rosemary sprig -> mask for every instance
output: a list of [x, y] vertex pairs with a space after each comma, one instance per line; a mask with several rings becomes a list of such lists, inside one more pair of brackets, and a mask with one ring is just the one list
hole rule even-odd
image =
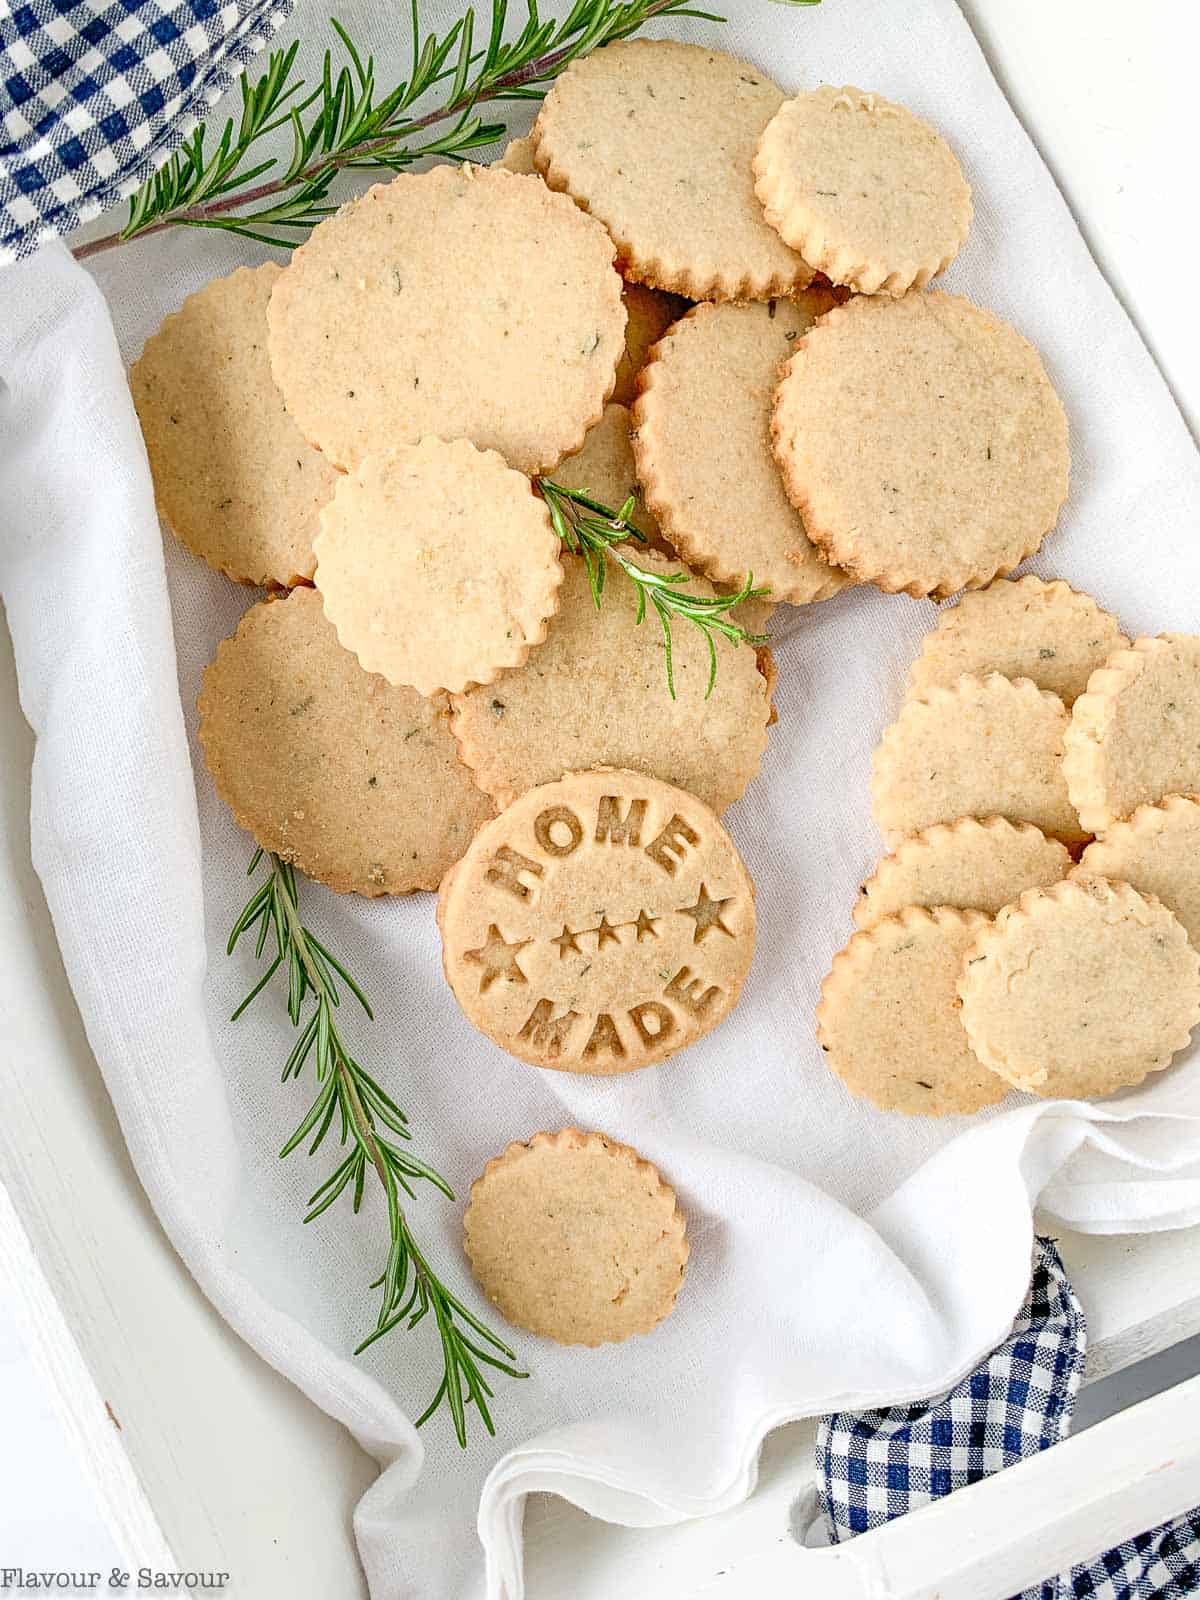
[[[373, 1014], [363, 991], [340, 962], [304, 924], [299, 911], [295, 870], [273, 853], [268, 855], [269, 877], [260, 882], [232, 928], [227, 948], [231, 955], [242, 937], [255, 932], [255, 955], [260, 959], [273, 946], [266, 968], [232, 1015], [236, 1021], [282, 968], [288, 981], [288, 1016], [300, 1032], [283, 1068], [282, 1080], [298, 1079], [311, 1056], [315, 1064], [316, 1095], [279, 1155], [284, 1159], [311, 1136], [308, 1155], [316, 1154], [337, 1119], [340, 1145], [349, 1151], [309, 1199], [304, 1222], [314, 1221], [349, 1188], [355, 1214], [361, 1207], [368, 1168], [375, 1173], [386, 1197], [390, 1242], [385, 1269], [371, 1287], [382, 1290], [376, 1328], [357, 1346], [356, 1355], [403, 1323], [411, 1331], [431, 1312], [441, 1341], [444, 1370], [440, 1385], [416, 1425], [421, 1426], [445, 1402], [460, 1446], [467, 1444], [466, 1406], [472, 1403], [489, 1435], [495, 1431], [487, 1401], [492, 1397], [484, 1367], [522, 1378], [514, 1351], [479, 1319], [441, 1281], [418, 1244], [401, 1203], [401, 1192], [414, 1199], [413, 1181], [425, 1180], [453, 1200], [452, 1189], [434, 1168], [402, 1147], [411, 1137], [407, 1117], [372, 1075], [349, 1053], [334, 1016], [340, 1002], [339, 979], [370, 1019]], [[257, 850], [247, 873], [253, 876], [265, 855]]]
[[[652, 17], [669, 16], [724, 20], [683, 0], [575, 0], [566, 18], [542, 20], [535, 0], [529, 0], [521, 32], [506, 42], [507, 0], [492, 0], [486, 39], [476, 47], [476, 11], [472, 5], [442, 36], [422, 33], [418, 0], [411, 0], [412, 63], [408, 77], [377, 98], [374, 57], [359, 50], [337, 19], [330, 20], [347, 60], [335, 65], [333, 50], [325, 53], [321, 82], [310, 90], [294, 70], [297, 43], [270, 55], [265, 73], [253, 83], [243, 75], [241, 120], [229, 119], [213, 142], [206, 124], [200, 124], [163, 167], [133, 196], [125, 228], [76, 249], [80, 259], [174, 226], [215, 228], [274, 245], [294, 246], [307, 231], [335, 209], [328, 201], [333, 178], [344, 168], [400, 170], [427, 156], [459, 159], [504, 137], [503, 124], [483, 121], [475, 107], [491, 101], [537, 99], [570, 61], [604, 44], [633, 35]], [[293, 150], [288, 161], [259, 156], [264, 138], [289, 125]], [[432, 89], [448, 79], [450, 85], [439, 105], [415, 115], [411, 108]], [[422, 140], [423, 132], [445, 122], [453, 124], [438, 136]]]
[[673, 665], [672, 618], [678, 617], [698, 627], [705, 638], [711, 666], [704, 698], [710, 697], [717, 675], [716, 633], [736, 644], [763, 644], [769, 636], [752, 634], [730, 617], [733, 609], [744, 601], [765, 597], [770, 591], [754, 586], [752, 573], [736, 593], [706, 597], [685, 591], [692, 575], [685, 571], [664, 574], [645, 569], [616, 547], [631, 540], [646, 543], [645, 535], [630, 521], [636, 502], [632, 494], [617, 512], [586, 494], [548, 479], [538, 479], [538, 487], [548, 509], [554, 531], [567, 549], [584, 560], [594, 603], [599, 610], [602, 602], [608, 562], [613, 560], [635, 587], [638, 625], [645, 619], [648, 605], [654, 608], [663, 633], [667, 681], [671, 698], [676, 698]]

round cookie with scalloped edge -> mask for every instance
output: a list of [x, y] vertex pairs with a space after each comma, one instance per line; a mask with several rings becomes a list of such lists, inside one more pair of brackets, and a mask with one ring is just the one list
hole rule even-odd
[[1162, 902], [1182, 923], [1194, 946], [1200, 950], [1200, 797], [1174, 795], [1154, 805], [1140, 805], [1129, 818], [1114, 823], [1101, 838], [1088, 845], [1080, 859], [1078, 872], [1128, 882], [1133, 888]]
[[964, 957], [959, 985], [964, 1029], [978, 1058], [1014, 1087], [1048, 1098], [1091, 1098], [1141, 1083], [1148, 1074], [1162, 1070], [1187, 1043], [1200, 1015], [1200, 957], [1177, 918], [1162, 903], [1124, 883], [1096, 876], [1077, 874], [1047, 888], [1030, 890], [983, 929]]
[[[666, 692], [661, 633], [649, 618], [638, 625], [626, 578], [609, 556], [603, 608], [595, 607], [586, 567], [580, 557], [564, 554], [560, 603], [545, 640], [523, 665], [492, 684], [453, 696], [453, 726], [461, 757], [482, 789], [502, 807], [529, 788], [593, 766], [614, 766], [644, 772], [695, 794], [719, 813], [740, 796], [760, 766], [771, 712], [769, 685], [753, 649], [717, 637], [718, 668], [711, 693], [706, 693], [711, 666], [704, 638], [698, 629], [679, 625], [673, 631], [674, 698]], [[617, 549], [653, 575], [679, 573], [680, 564], [630, 544]], [[715, 592], [703, 579], [693, 578], [688, 591], [708, 598]]]
[[596, 221], [532, 176], [468, 165], [443, 165], [375, 186], [314, 228], [275, 283], [268, 311], [270, 360], [275, 380], [300, 430], [337, 466], [352, 470], [366, 457], [433, 435], [496, 450], [513, 466], [530, 473], [547, 470], [582, 443], [613, 388], [617, 361], [624, 347], [625, 317], [611, 239]]
[[468, 1020], [502, 1049], [538, 1067], [601, 1075], [620, 1074], [666, 1059], [716, 1027], [734, 1008], [750, 964], [755, 942], [754, 887], [734, 844], [713, 812], [694, 796], [640, 773], [602, 769], [578, 773], [528, 791], [482, 829], [441, 888], [438, 909], [445, 975]]
[[181, 543], [217, 570], [244, 584], [289, 588], [312, 577], [318, 513], [333, 493], [338, 473], [301, 435], [274, 383], [267, 354], [267, 305], [282, 268], [272, 262], [212, 280], [163, 321], [129, 372], [129, 382], [147, 450], [159, 514]]
[[474, 1275], [488, 1298], [509, 1322], [561, 1344], [595, 1346], [650, 1332], [672, 1310], [685, 1276], [688, 1253], [685, 1221], [672, 1190], [653, 1165], [629, 1147], [603, 1135], [570, 1128], [513, 1143], [489, 1162], [472, 1186], [464, 1218], [464, 1247]]
[[963, 817], [950, 824], [936, 824], [903, 841], [893, 853], [882, 859], [862, 887], [852, 914], [857, 927], [866, 929], [910, 906], [932, 907], [942, 905], [993, 915], [1027, 889], [1060, 880], [1072, 869], [1072, 858], [1066, 846], [1027, 823], [1014, 823], [1002, 816], [983, 818]]
[[874, 815], [881, 832], [893, 849], [909, 836], [940, 822], [952, 823], [962, 816], [1005, 817], [1014, 822], [1028, 822], [1069, 845], [1087, 837], [1069, 798], [1062, 768], [1063, 743], [1069, 718], [1062, 701], [1025, 679], [1010, 680], [995, 672], [982, 679], [964, 674], [952, 689], [935, 687], [924, 696], [907, 698], [896, 721], [886, 730], [873, 758], [871, 787]]
[[199, 742], [218, 794], [256, 843], [334, 890], [374, 896], [435, 889], [494, 808], [457, 759], [445, 695], [429, 699], [363, 671], [355, 657], [341, 647], [313, 588], [299, 587], [289, 595], [251, 606], [205, 671], [199, 698]]
[[1009, 1086], [982, 1065], [972, 1052], [959, 1020], [956, 984], [964, 953], [988, 921], [979, 911], [938, 908], [909, 908], [853, 935], [824, 980], [817, 1012], [817, 1038], [829, 1067], [852, 1093], [885, 1110], [928, 1116], [969, 1113], [1001, 1101]]
[[908, 691], [920, 694], [937, 685], [952, 687], [962, 673], [981, 675], [994, 670], [1009, 678], [1024, 677], [1058, 696], [1068, 708], [1086, 688], [1090, 675], [1118, 649], [1128, 646], [1115, 617], [1100, 608], [1092, 597], [1075, 590], [1061, 580], [1046, 581], [1030, 574], [1014, 580], [997, 579], [984, 588], [966, 593], [958, 603], [940, 611], [936, 627], [925, 636], [921, 653], [914, 662], [908, 678]]
[[1086, 830], [1102, 835], [1117, 821], [1132, 814], [1139, 805], [1152, 804], [1171, 794], [1200, 794], [1200, 635], [1166, 634], [1140, 638], [1128, 649], [1119, 651], [1090, 678], [1086, 692], [1075, 702], [1065, 744], [1064, 766], [1070, 793]]
[[858, 296], [831, 310], [799, 341], [778, 385], [771, 428], [773, 444], [788, 495], [800, 512], [810, 538], [830, 562], [889, 592], [946, 596], [1005, 574], [1037, 549], [1054, 526], [1067, 492], [1069, 461], [1067, 417], [1035, 348], [997, 315], [939, 290], [895, 298]]
[[567, 192], [605, 225], [616, 244], [622, 273], [634, 280], [695, 299], [766, 299], [806, 287], [813, 271], [768, 225], [754, 190], [751, 163], [760, 134], [783, 100], [783, 93], [759, 68], [709, 48], [665, 39], [620, 41], [571, 62], [548, 91], [535, 125], [535, 162], [551, 188]]
[[655, 347], [641, 377], [642, 390], [634, 409], [634, 453], [646, 497], [665, 535], [689, 563], [725, 584], [740, 584], [748, 572], [777, 599], [799, 604], [830, 598], [848, 585], [850, 577], [830, 565], [809, 539], [803, 520], [787, 497], [771, 449], [769, 430], [774, 386], [779, 368], [796, 343], [835, 302], [829, 291], [809, 290], [797, 297], [760, 304], [695, 306]]
[[934, 128], [901, 105], [854, 87], [825, 85], [784, 102], [762, 133], [753, 161], [756, 190], [769, 223], [814, 269], [860, 293], [900, 296], [944, 271], [965, 241], [972, 217], [971, 192], [951, 148]]
[[495, 451], [481, 451], [467, 441], [431, 439], [368, 459], [340, 482], [332, 502], [324, 510], [314, 548], [317, 559], [315, 582], [342, 645], [356, 654], [365, 669], [428, 694], [493, 681], [501, 671], [520, 665], [545, 635], [563, 577], [558, 544], [545, 505], [524, 475], [508, 467]]

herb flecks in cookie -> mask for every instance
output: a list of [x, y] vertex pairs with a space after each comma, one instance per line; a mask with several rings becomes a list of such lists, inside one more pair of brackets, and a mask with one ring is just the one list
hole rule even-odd
[[1173, 912], [1185, 928], [1194, 946], [1200, 950], [1200, 798], [1175, 795], [1153, 805], [1140, 805], [1129, 818], [1112, 824], [1102, 839], [1089, 844], [1080, 859], [1079, 871], [1126, 882], [1145, 895], [1153, 895]]

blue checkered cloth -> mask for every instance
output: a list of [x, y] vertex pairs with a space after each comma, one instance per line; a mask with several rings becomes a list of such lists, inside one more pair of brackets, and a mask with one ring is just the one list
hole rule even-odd
[[228, 89], [290, 11], [293, 0], [182, 0], [174, 5], [153, 0], [31, 0], [14, 8], [0, 0], [0, 262], [31, 254], [47, 237], [66, 233], [138, 188], [168, 157], [214, 102]]
[[[1082, 1379], [1086, 1347], [1086, 1321], [1052, 1240], [1038, 1239], [1030, 1291], [1010, 1334], [984, 1365], [946, 1395], [920, 1404], [829, 1416], [819, 1426], [816, 1448], [821, 1500], [830, 1537], [835, 1542], [862, 1533], [1055, 1444], [1069, 1432], [1075, 1399]], [[1194, 1512], [1147, 1532], [1085, 1564], [1026, 1591], [1020, 1600], [1178, 1600], [1200, 1593], [1200, 1507]]]

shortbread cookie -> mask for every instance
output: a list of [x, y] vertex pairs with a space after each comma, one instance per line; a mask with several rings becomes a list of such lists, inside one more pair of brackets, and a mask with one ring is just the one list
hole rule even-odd
[[1005, 574], [1040, 546], [1066, 498], [1069, 464], [1066, 415], [1035, 349], [1001, 319], [961, 298], [932, 291], [893, 298], [859, 296], [833, 309], [799, 341], [778, 388], [772, 427], [774, 447], [790, 497], [802, 514], [810, 537], [831, 561], [889, 592], [948, 595]]
[[318, 510], [332, 495], [337, 473], [306, 441], [287, 412], [272, 379], [267, 352], [267, 303], [282, 269], [273, 262], [213, 280], [164, 321], [130, 371], [129, 380], [149, 458], [159, 515], [181, 542], [216, 569], [243, 584], [288, 587], [311, 578]]
[[1065, 769], [1071, 797], [1087, 830], [1099, 835], [1143, 804], [1152, 804], [1171, 794], [1200, 794], [1200, 635], [1166, 634], [1156, 638], [1139, 638], [1130, 649], [1118, 651], [1089, 681], [1087, 692], [1076, 701], [1066, 739]]
[[285, 401], [306, 437], [342, 468], [356, 468], [366, 456], [435, 435], [498, 450], [511, 465], [529, 473], [545, 470], [580, 445], [611, 391], [624, 339], [624, 316], [611, 241], [598, 223], [536, 179], [493, 168], [443, 165], [372, 188], [314, 229], [277, 280], [268, 309], [270, 364]]
[[494, 164], [516, 174], [529, 175], [537, 175], [537, 169], [533, 157], [535, 141], [531, 135], [510, 139], [501, 156]]
[[1126, 884], [1092, 876], [1074, 876], [1048, 888], [1030, 890], [983, 929], [965, 958], [959, 983], [964, 1028], [978, 1057], [1014, 1087], [1046, 1097], [1079, 1098], [1109, 1094], [1167, 1066], [1175, 1053], [1185, 1047], [1200, 1016], [1200, 958], [1179, 921], [1161, 903]]
[[854, 936], [836, 958], [823, 984], [817, 1012], [817, 1036], [829, 1067], [853, 1093], [886, 1110], [931, 1116], [973, 1112], [1002, 1100], [1009, 1086], [982, 1065], [971, 1051], [959, 1018], [956, 984], [964, 952], [988, 922], [980, 912], [939, 907], [932, 909], [909, 908]]
[[1127, 643], [1115, 618], [1100, 608], [1090, 596], [1077, 592], [1060, 579], [1048, 583], [1032, 575], [1015, 580], [998, 579], [983, 589], [968, 594], [957, 604], [942, 611], [936, 627], [925, 636], [921, 653], [912, 666], [908, 682], [910, 692], [921, 694], [937, 684], [952, 687], [962, 673], [983, 675], [994, 670], [1009, 678], [1024, 677], [1058, 696], [1069, 708], [1086, 687], [1090, 674]]
[[667, 40], [617, 42], [573, 61], [550, 88], [536, 122], [535, 162], [552, 189], [566, 191], [604, 223], [616, 243], [622, 272], [635, 280], [696, 299], [764, 299], [807, 286], [813, 271], [767, 224], [754, 191], [751, 162], [760, 134], [785, 97], [758, 68], [711, 49]]
[[636, 1151], [600, 1133], [584, 1133], [572, 1128], [511, 1144], [489, 1163], [472, 1187], [464, 1219], [464, 1246], [473, 1271], [488, 1298], [509, 1322], [562, 1344], [595, 1346], [649, 1331], [671, 1311], [684, 1278], [688, 1256], [684, 1222], [674, 1192]]
[[609, 403], [601, 419], [589, 432], [581, 450], [561, 461], [553, 472], [553, 482], [583, 492], [619, 514], [629, 495], [636, 498], [628, 521], [642, 533], [650, 544], [668, 554], [672, 553], [646, 503], [638, 480], [630, 435], [630, 413], [622, 404]]
[[785, 102], [764, 129], [754, 157], [755, 187], [769, 224], [818, 271], [860, 293], [898, 296], [923, 285], [947, 267], [965, 241], [972, 217], [971, 191], [948, 144], [928, 123], [882, 96], [852, 87], [824, 86]]
[[[673, 630], [674, 700], [665, 691], [662, 631], [653, 615], [637, 624], [634, 593], [625, 575], [610, 559], [601, 608], [595, 607], [583, 559], [565, 555], [560, 606], [544, 642], [524, 665], [495, 683], [454, 697], [453, 727], [461, 755], [480, 787], [503, 807], [524, 791], [573, 771], [603, 765], [642, 771], [693, 793], [718, 812], [740, 797], [761, 763], [770, 711], [768, 686], [752, 648], [716, 638], [719, 665], [711, 695], [705, 695], [711, 665], [700, 630], [677, 624]], [[653, 553], [627, 545], [619, 549], [649, 572], [673, 573], [681, 567]], [[699, 595], [712, 596], [712, 587], [699, 578], [688, 587]]]
[[340, 646], [314, 589], [303, 587], [282, 598], [252, 606], [206, 670], [199, 699], [199, 740], [218, 793], [256, 842], [335, 890], [373, 896], [435, 888], [493, 809], [457, 759], [444, 695], [431, 700], [363, 671], [354, 656]]
[[925, 696], [908, 698], [875, 752], [871, 785], [874, 815], [887, 842], [894, 848], [910, 835], [939, 822], [952, 822], [963, 816], [1003, 816], [1014, 822], [1029, 822], [1051, 836], [1072, 844], [1086, 836], [1069, 798], [1062, 768], [1063, 741], [1069, 717], [1061, 701], [1025, 679], [1010, 680], [992, 673], [983, 679], [964, 674], [953, 689], [935, 687]]
[[317, 559], [316, 583], [342, 644], [357, 655], [364, 668], [425, 694], [493, 681], [502, 670], [522, 664], [532, 646], [544, 640], [562, 579], [558, 541], [544, 505], [523, 475], [510, 469], [494, 451], [480, 451], [466, 441], [426, 440], [368, 460], [340, 483], [332, 503], [325, 508], [314, 547]]
[[808, 538], [803, 521], [786, 496], [771, 449], [769, 434], [774, 388], [780, 367], [797, 341], [834, 302], [828, 291], [810, 290], [799, 298], [752, 305], [699, 305], [679, 322], [655, 348], [642, 374], [642, 393], [634, 409], [634, 453], [647, 498], [666, 537], [694, 565], [725, 584], [742, 583], [748, 570], [777, 599], [799, 604], [830, 597], [851, 580], [829, 565]]
[[755, 935], [754, 887], [734, 845], [712, 811], [693, 796], [644, 775], [616, 769], [578, 773], [529, 791], [481, 831], [442, 889], [438, 912], [446, 977], [469, 1020], [502, 1048], [532, 1064], [572, 1072], [615, 1075], [663, 1060], [714, 1028], [735, 1005], [753, 954]]
[[1194, 946], [1200, 949], [1200, 798], [1173, 796], [1155, 805], [1140, 805], [1128, 819], [1113, 824], [1102, 839], [1089, 844], [1080, 860], [1078, 872], [1127, 882], [1143, 894], [1156, 897], [1180, 920]]
[[1043, 886], [1063, 878], [1072, 868], [1072, 859], [1066, 847], [1031, 825], [994, 815], [983, 820], [966, 816], [951, 824], [937, 824], [911, 837], [877, 865], [874, 873], [862, 886], [853, 914], [857, 927], [866, 929], [910, 906], [931, 907], [942, 905], [993, 915], [1029, 888]]

